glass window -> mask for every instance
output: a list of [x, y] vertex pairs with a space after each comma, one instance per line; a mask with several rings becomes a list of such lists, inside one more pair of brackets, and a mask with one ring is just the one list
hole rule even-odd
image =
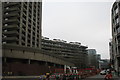
[[3, 44], [6, 44], [6, 42], [3, 42]]
[[7, 15], [9, 13], [4, 13]]
[[8, 18], [5, 18], [5, 20], [8, 20]]
[[7, 32], [7, 30], [4, 30], [4, 32]]
[[5, 26], [8, 26], [8, 24], [5, 24]]
[[6, 7], [6, 9], [9, 9], [9, 7]]

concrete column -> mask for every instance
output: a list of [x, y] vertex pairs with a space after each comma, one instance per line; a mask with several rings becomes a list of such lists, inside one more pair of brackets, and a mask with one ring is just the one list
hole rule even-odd
[[28, 40], [28, 22], [29, 10], [29, 3], [27, 3], [27, 9], [26, 22], [26, 27], [25, 40], [25, 45], [27, 48]]
[[19, 45], [23, 44], [22, 43], [22, 22], [23, 10], [23, 3], [21, 3], [21, 7], [20, 18], [20, 23], [19, 36]]
[[45, 63], [46, 67], [48, 64], [46, 61]]
[[54, 67], [56, 67], [56, 64], [53, 64]]
[[[0, 75], [3, 75], [2, 74], [2, 11], [3, 13], [2, 6], [2, 2], [0, 0]], [[0, 77], [1, 80], [1, 76]]]
[[2, 57], [2, 10], [3, 12], [2, 7], [2, 2], [0, 0], [0, 57]]
[[64, 65], [64, 73], [66, 73], [67, 67], [68, 66]]
[[29, 64], [31, 64], [31, 60], [29, 58], [28, 63]]
[[4, 63], [6, 63], [7, 62], [7, 58], [5, 56], [4, 58]]
[[33, 43], [32, 45], [33, 39], [33, 20], [34, 8], [34, 2], [32, 2], [32, 12], [31, 17], [32, 15], [31, 21], [32, 19], [31, 28], [31, 38], [30, 41], [31, 39], [30, 46], [33, 47]]

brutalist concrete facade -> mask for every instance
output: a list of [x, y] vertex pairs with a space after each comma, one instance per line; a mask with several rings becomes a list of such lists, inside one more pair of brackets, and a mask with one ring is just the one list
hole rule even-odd
[[42, 11], [42, 2], [2, 2], [2, 10], [0, 11], [4, 12], [1, 14], [2, 18], [1, 17], [2, 29], [2, 65], [3, 63], [2, 71], [4, 76], [12, 75], [12, 76], [35, 75], [45, 74], [47, 72], [55, 72], [53, 71], [57, 68], [63, 68], [65, 64], [66, 65], [70, 66], [74, 66], [74, 64], [64, 60], [56, 56], [48, 54], [46, 51], [42, 51], [41, 48], [41, 29]]
[[31, 47], [40, 48], [41, 42], [41, 26], [42, 10], [42, 2], [4, 2], [3, 5], [3, 11], [2, 9], [3, 13], [3, 34], [2, 38], [3, 40], [3, 44], [10, 44], [17, 45], [15, 44], [22, 46]]
[[64, 60], [72, 63], [75, 64], [76, 67], [81, 68], [87, 68], [88, 67], [87, 63], [88, 59], [87, 61], [88, 58], [87, 49], [89, 47], [81, 45], [81, 43], [77, 42], [69, 42], [69, 43], [66, 41], [58, 39], [49, 40], [49, 38], [43, 37], [42, 40], [42, 47], [41, 47], [43, 51], [45, 51], [51, 55], [52, 55], [62, 58]]
[[111, 54], [112, 54], [115, 56], [111, 59], [115, 59], [113, 60], [114, 62], [113, 61], [114, 69], [118, 72], [120, 72], [120, 1], [118, 0], [113, 4], [112, 9], [111, 20], [112, 18], [111, 22], [112, 20], [112, 43], [111, 44], [113, 45], [111, 45], [113, 48], [113, 50]]

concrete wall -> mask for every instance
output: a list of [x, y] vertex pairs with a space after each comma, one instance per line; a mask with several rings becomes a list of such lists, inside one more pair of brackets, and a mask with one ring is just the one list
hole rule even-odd
[[[23, 59], [27, 59], [40, 61], [44, 61], [54, 63], [64, 65], [73, 66], [75, 65], [71, 63], [63, 60], [57, 57], [52, 56], [45, 54], [47, 53], [43, 53], [40, 51], [38, 51], [33, 48], [32, 47], [30, 51], [29, 49], [31, 48], [27, 49], [23, 48], [23, 51], [21, 46], [20, 48], [16, 46], [16, 49], [14, 45], [14, 48], [13, 48], [9, 46], [9, 48], [5, 48], [4, 46], [3, 51], [3, 57], [16, 58]], [[33, 49], [35, 50], [32, 50]]]

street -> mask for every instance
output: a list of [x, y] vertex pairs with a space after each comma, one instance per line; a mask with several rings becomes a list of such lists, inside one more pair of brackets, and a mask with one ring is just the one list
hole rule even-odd
[[[106, 75], [101, 75], [99, 74], [85, 79], [83, 80], [104, 80], [104, 76]], [[120, 80], [120, 78], [116, 76], [113, 76], [112, 80]]]

